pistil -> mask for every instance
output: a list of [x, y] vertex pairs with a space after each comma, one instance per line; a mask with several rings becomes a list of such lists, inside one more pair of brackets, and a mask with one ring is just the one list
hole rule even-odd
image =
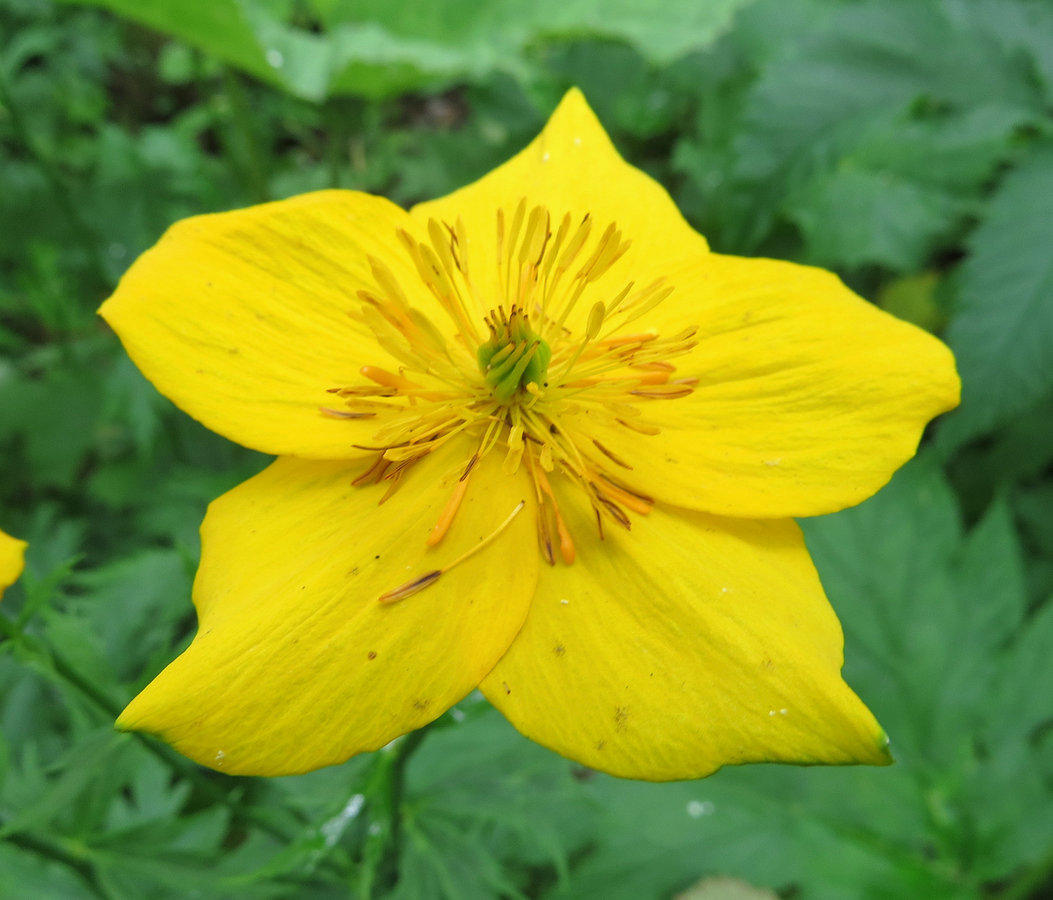
[[491, 311], [485, 320], [490, 332], [489, 339], [478, 347], [477, 360], [479, 368], [498, 403], [507, 404], [521, 391], [526, 391], [529, 384], [544, 385], [551, 353], [548, 343], [535, 334], [530, 327], [527, 315], [514, 304], [506, 316], [503, 306]]

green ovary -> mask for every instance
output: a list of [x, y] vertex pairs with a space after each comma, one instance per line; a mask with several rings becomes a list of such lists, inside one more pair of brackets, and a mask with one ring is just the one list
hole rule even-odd
[[544, 385], [551, 354], [548, 344], [531, 330], [526, 317], [514, 307], [506, 319], [503, 309], [498, 313], [492, 313], [487, 322], [491, 332], [489, 340], [477, 349], [477, 358], [480, 369], [495, 398], [502, 403], [507, 403], [531, 381], [540, 386]]

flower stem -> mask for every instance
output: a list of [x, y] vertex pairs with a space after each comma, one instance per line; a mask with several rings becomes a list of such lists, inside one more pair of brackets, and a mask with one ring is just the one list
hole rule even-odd
[[388, 807], [391, 812], [391, 831], [388, 846], [391, 856], [396, 864], [401, 848], [403, 824], [402, 810], [405, 782], [405, 770], [410, 757], [423, 741], [429, 728], [425, 727], [407, 735], [399, 745], [390, 769], [390, 776], [387, 781]]
[[377, 755], [377, 763], [365, 791], [372, 808], [372, 827], [364, 845], [360, 885], [361, 895], [367, 898], [391, 888], [398, 882], [404, 828], [403, 815], [406, 767], [411, 756], [420, 746], [431, 727], [430, 724], [406, 735]]

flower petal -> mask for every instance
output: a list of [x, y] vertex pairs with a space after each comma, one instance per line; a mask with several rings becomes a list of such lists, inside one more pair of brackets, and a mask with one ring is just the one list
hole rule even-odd
[[850, 291], [836, 276], [818, 269], [785, 262], [710, 254], [673, 275], [678, 288], [647, 323], [665, 335], [698, 324], [698, 345], [689, 356], [673, 360], [678, 370], [673, 376], [700, 379], [691, 396], [673, 400], [642, 399], [637, 405], [646, 421], [662, 431], [651, 436], [581, 413], [567, 417], [579, 430], [603, 443], [633, 468], [624, 479], [636, 489], [670, 503], [728, 516], [775, 518], [824, 514], [861, 502], [886, 484], [895, 470], [913, 456], [928, 420], [958, 404], [959, 381], [949, 349], [932, 336], [879, 310]]
[[446, 446], [414, 466], [390, 500], [377, 505], [388, 484], [355, 489], [349, 464], [283, 459], [213, 503], [202, 528], [203, 556], [194, 589], [200, 629], [191, 646], [159, 675], [121, 714], [118, 727], [155, 733], [199, 763], [236, 774], [290, 774], [341, 762], [355, 753], [376, 748], [435, 719], [477, 685], [512, 641], [526, 614], [536, 584], [537, 558], [533, 509], [522, 509], [489, 545], [422, 590], [393, 603], [378, 603], [378, 597], [449, 563], [494, 532], [525, 495], [523, 481], [503, 475], [496, 453], [474, 466], [463, 502], [446, 537], [432, 549], [424, 544], [471, 455]]
[[[702, 777], [727, 764], [766, 761], [802, 763], [889, 763], [885, 736], [869, 711], [841, 679], [843, 640], [839, 624], [828, 604], [797, 527], [792, 521], [752, 521], [717, 518], [689, 511], [656, 511], [634, 520], [631, 532], [608, 533], [604, 542], [579, 542], [579, 557], [571, 567], [543, 568], [531, 612], [513, 645], [482, 684], [484, 693], [524, 735], [582, 764], [623, 777], [662, 780]], [[588, 528], [588, 511], [578, 504], [572, 528]]]
[[16, 581], [24, 567], [24, 552], [27, 544], [23, 541], [14, 538], [0, 530], [0, 598], [5, 589]]
[[[553, 216], [552, 231], [556, 231], [563, 216], [569, 212], [575, 226], [586, 213], [592, 217], [596, 235], [615, 222], [632, 244], [624, 259], [595, 285], [595, 299], [609, 299], [631, 278], [641, 286], [662, 275], [672, 261], [708, 253], [706, 239], [689, 226], [665, 189], [651, 177], [623, 160], [581, 93], [576, 87], [566, 94], [540, 134], [520, 153], [477, 181], [446, 196], [414, 206], [410, 213], [423, 222], [430, 218], [453, 223], [462, 218], [470, 241], [469, 258], [486, 262], [481, 271], [485, 295], [500, 296], [504, 289], [484, 278], [496, 276], [496, 267], [488, 264], [496, 258], [496, 212], [501, 207], [509, 217], [523, 198], [530, 206], [545, 206]], [[589, 304], [583, 303], [580, 314], [587, 315]]]
[[[333, 459], [362, 456], [351, 444], [365, 442], [376, 429], [375, 420], [339, 420], [322, 414], [318, 408], [335, 404], [327, 389], [360, 381], [361, 365], [392, 366], [391, 357], [380, 348], [373, 333], [347, 315], [362, 306], [357, 290], [375, 290], [367, 256], [380, 258], [409, 291], [421, 283], [396, 237], [396, 229], [417, 227], [407, 213], [385, 199], [349, 191], [325, 191], [226, 213], [194, 217], [177, 223], [131, 267], [99, 312], [120, 336], [129, 355], [157, 389], [212, 430], [246, 446], [269, 453]], [[431, 313], [432, 297], [419, 287], [411, 298]]]

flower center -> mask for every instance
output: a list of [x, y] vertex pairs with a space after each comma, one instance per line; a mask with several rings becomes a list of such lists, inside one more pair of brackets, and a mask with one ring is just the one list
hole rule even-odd
[[[464, 223], [428, 222], [426, 242], [400, 230], [398, 234], [420, 281], [404, 286], [381, 260], [369, 258], [375, 289], [358, 291], [361, 307], [350, 314], [374, 333], [378, 346], [398, 361], [397, 373], [368, 364], [359, 371], [367, 382], [329, 390], [344, 400], [345, 409], [321, 408], [324, 414], [350, 420], [371, 419], [379, 426], [369, 444], [354, 444], [376, 455], [354, 484], [388, 483], [380, 503], [389, 498], [415, 463], [450, 440], [468, 438], [477, 448], [466, 460], [463, 473], [426, 543], [439, 545], [453, 522], [476, 463], [489, 453], [504, 451], [503, 471], [510, 476], [525, 467], [537, 501], [539, 550], [548, 564], [573, 563], [576, 548], [557, 499], [571, 485], [583, 491], [595, 513], [597, 535], [602, 541], [606, 522], [630, 530], [631, 514], [648, 514], [655, 501], [632, 486], [633, 465], [576, 423], [598, 423], [618, 431], [657, 436], [660, 430], [647, 420], [646, 404], [690, 396], [698, 379], [677, 377], [672, 360], [695, 347], [693, 327], [668, 337], [628, 327], [662, 302], [674, 290], [662, 277], [640, 288], [631, 280], [613, 294], [601, 293], [600, 282], [630, 247], [613, 222], [597, 235], [588, 214], [576, 224], [568, 213], [553, 232], [550, 211], [538, 206], [528, 210], [524, 199], [510, 216], [497, 209], [494, 268], [469, 261], [470, 241]], [[448, 566], [423, 575], [382, 596], [384, 603], [399, 600], [429, 586], [446, 570], [489, 544], [523, 508], [520, 502], [494, 533]], [[448, 322], [438, 324], [419, 310], [426, 293], [434, 297]]]
[[479, 367], [496, 400], [506, 404], [520, 391], [526, 389], [527, 384], [543, 385], [551, 355], [549, 344], [530, 329], [527, 314], [514, 306], [506, 317], [503, 307], [491, 312], [485, 320], [490, 332], [490, 338], [480, 346], [476, 353]]

